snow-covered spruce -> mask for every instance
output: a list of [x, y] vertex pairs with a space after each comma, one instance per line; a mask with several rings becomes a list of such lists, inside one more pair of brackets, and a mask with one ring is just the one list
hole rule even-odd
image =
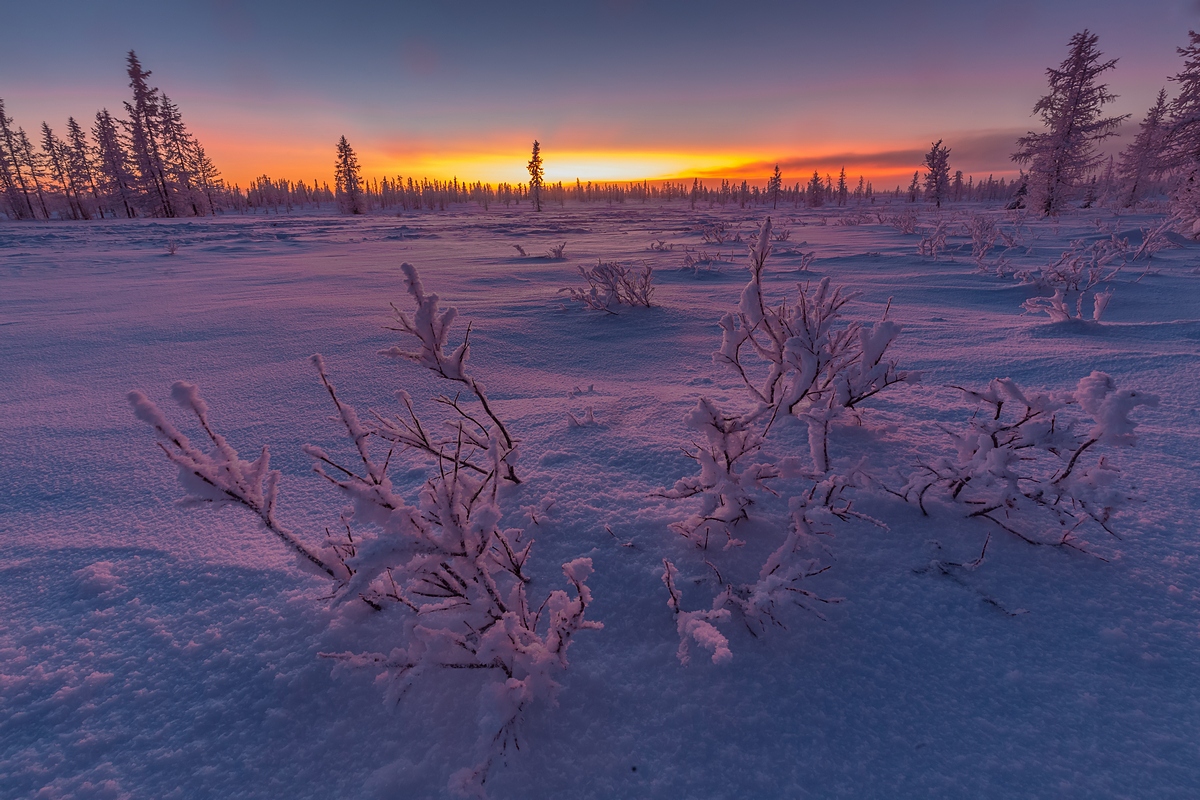
[[[453, 447], [432, 440], [402, 393], [412, 427], [384, 428], [367, 425], [338, 395], [319, 355], [312, 359], [352, 447], [355, 461], [343, 463], [320, 447], [304, 446], [317, 471], [350, 500], [351, 509], [340, 515], [339, 535], [330, 535], [320, 550], [305, 544], [275, 517], [279, 472], [270, 469], [267, 447], [255, 461], [247, 463], [209, 423], [208, 410], [195, 385], [179, 382], [171, 388], [174, 399], [193, 414], [213, 447], [209, 452], [191, 443], [141, 391], [128, 394], [137, 416], [155, 428], [161, 449], [180, 470], [180, 480], [189, 501], [244, 506], [299, 556], [302, 563], [334, 579], [333, 603], [364, 602], [375, 610], [396, 615], [395, 646], [387, 653], [322, 653], [347, 665], [374, 669], [391, 678], [390, 698], [400, 698], [417, 680], [442, 670], [470, 670], [487, 677], [480, 695], [481, 732], [469, 765], [451, 777], [451, 788], [462, 794], [481, 795], [492, 765], [518, 742], [521, 721], [530, 704], [551, 701], [559, 688], [554, 675], [568, 666], [567, 651], [576, 632], [603, 627], [585, 616], [592, 597], [586, 582], [593, 566], [590, 558], [573, 559], [561, 568], [574, 593], [555, 589], [533, 609], [528, 596], [526, 567], [533, 543], [520, 529], [501, 529], [500, 486], [511, 474], [512, 440], [486, 401], [482, 388], [465, 371], [466, 341], [449, 356], [443, 351], [454, 309], [438, 314], [436, 295], [424, 295], [416, 270], [405, 264], [410, 291], [419, 306], [414, 318], [397, 311], [402, 328], [421, 340], [422, 350], [404, 354], [450, 380], [466, 384], [485, 408], [491, 426], [477, 421], [455, 404]], [[433, 468], [414, 505], [394, 490], [388, 471], [398, 452], [416, 451], [433, 460]]]
[[615, 307], [623, 305], [649, 308], [653, 306], [653, 268], [645, 263], [640, 271], [635, 271], [632, 266], [616, 262], [599, 262], [592, 268], [578, 267], [579, 272], [587, 284], [587, 289], [568, 287], [559, 290], [569, 295], [571, 299], [582, 303], [588, 308], [616, 315]]
[[[664, 577], [681, 638], [680, 659], [687, 661], [689, 638], [712, 650], [714, 662], [728, 659], [728, 647], [713, 636], [713, 623], [729, 618], [719, 613], [732, 607], [752, 629], [780, 623], [779, 607], [786, 599], [807, 607], [822, 599], [798, 585], [825, 568], [807, 554], [812, 536], [830, 519], [859, 517], [846, 492], [865, 483], [859, 467], [848, 466], [840, 473], [832, 469], [827, 443], [830, 426], [845, 418], [860, 419], [860, 404], [894, 384], [916, 380], [917, 374], [901, 371], [886, 353], [901, 327], [885, 318], [870, 327], [842, 320], [842, 308], [857, 296], [832, 287], [827, 277], [816, 286], [800, 286], [795, 304], [769, 307], [764, 300], [763, 276], [771, 247], [771, 220], [766, 219], [750, 252], [750, 279], [741, 296], [738, 310], [721, 318], [723, 341], [713, 360], [737, 372], [754, 406], [743, 414], [725, 412], [703, 397], [686, 419], [688, 426], [705, 437], [688, 453], [700, 466], [700, 474], [683, 478], [659, 495], [672, 499], [698, 498], [700, 510], [670, 527], [702, 550], [719, 586], [710, 612], [684, 612], [674, 582], [675, 566], [666, 560]], [[739, 583], [726, 578], [713, 544], [720, 542], [725, 549], [746, 544], [735, 534], [762, 492], [773, 492], [768, 482], [782, 478], [802, 481], [791, 493], [792, 524], [751, 583]], [[762, 452], [773, 426], [782, 417], [794, 417], [807, 425], [811, 468], [805, 471], [798, 457], [777, 458]]]
[[[1047, 394], [1025, 391], [1010, 379], [995, 379], [980, 391], [959, 388], [967, 400], [979, 407], [964, 431], [951, 433], [957, 454], [920, 465], [902, 493], [927, 512], [926, 503], [935, 496], [966, 508], [970, 518], [982, 519], [1030, 544], [1081, 549], [1080, 535], [1093, 527], [1116, 536], [1109, 524], [1113, 514], [1132, 498], [1116, 485], [1121, 471], [1096, 451], [1105, 446], [1134, 446], [1136, 424], [1128, 416], [1138, 406], [1157, 406], [1157, 396], [1130, 390], [1118, 390], [1110, 375], [1095, 371], [1079, 382], [1074, 392]], [[991, 539], [990, 529], [980, 554], [969, 566], [981, 564]]]

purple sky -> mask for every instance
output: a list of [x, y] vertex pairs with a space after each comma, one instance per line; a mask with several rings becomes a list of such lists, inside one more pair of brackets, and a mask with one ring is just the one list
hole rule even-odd
[[931, 140], [941, 138], [952, 148], [952, 167], [976, 175], [1007, 172], [1014, 136], [1037, 124], [1029, 112], [1045, 87], [1044, 69], [1063, 60], [1070, 35], [1086, 27], [1097, 33], [1104, 54], [1121, 59], [1108, 82], [1120, 96], [1112, 111], [1141, 116], [1178, 65], [1175, 49], [1200, 22], [1200, 5], [1179, 0], [1028, 2], [659, 2], [301, 2], [206, 0], [184, 3], [61, 0], [51, 7], [15, 3], [4, 12], [5, 46], [0, 49], [0, 94], [19, 125], [35, 130], [43, 119], [60, 129], [69, 114], [88, 121], [102, 105], [116, 112], [125, 96], [124, 52], [133, 47], [230, 179], [244, 184], [253, 175], [329, 180], [335, 139], [346, 134], [369, 172], [520, 181], [530, 140], [541, 139], [549, 178], [559, 180], [757, 173], [779, 160], [791, 179], [806, 171], [864, 173], [889, 186], [912, 169]]

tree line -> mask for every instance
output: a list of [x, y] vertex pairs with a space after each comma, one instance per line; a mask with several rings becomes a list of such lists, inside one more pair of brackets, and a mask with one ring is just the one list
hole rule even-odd
[[65, 137], [58, 136], [46, 121], [42, 123], [37, 147], [22, 127], [13, 127], [14, 120], [8, 116], [0, 99], [0, 211], [11, 219], [49, 219], [53, 217], [80, 219], [147, 216], [160, 217], [198, 216], [213, 213], [225, 203], [227, 192], [217, 169], [198, 140], [186, 128], [179, 108], [166, 94], [148, 83], [151, 72], [143, 68], [134, 50], [127, 54], [127, 71], [133, 96], [123, 104], [127, 117], [117, 118], [106, 108], [96, 113], [89, 137], [74, 116], [67, 120]]
[[1117, 59], [1103, 59], [1096, 35], [1085, 30], [1070, 38], [1067, 60], [1046, 70], [1050, 91], [1033, 106], [1044, 127], [1019, 138], [1013, 160], [1022, 167], [1018, 180], [979, 180], [950, 169], [951, 150], [940, 140], [934, 142], [908, 187], [880, 192], [862, 176], [851, 183], [843, 166], [837, 178], [815, 172], [803, 181], [785, 182], [778, 165], [762, 186], [745, 181], [712, 181], [545, 182], [540, 144], [534, 141], [529, 183], [485, 183], [396, 176], [364, 179], [354, 151], [343, 135], [337, 145], [334, 185], [257, 177], [246, 190], [227, 186], [197, 139], [186, 129], [178, 106], [148, 81], [151, 74], [130, 50], [126, 62], [132, 98], [124, 102], [125, 118], [114, 117], [106, 108], [97, 112], [89, 136], [72, 116], [62, 138], [43, 121], [38, 144], [6, 114], [0, 99], [0, 213], [10, 219], [201, 216], [226, 211], [241, 213], [331, 207], [344, 212], [442, 210], [463, 204], [543, 207], [579, 203], [673, 202], [713, 205], [813, 207], [870, 203], [881, 197], [934, 203], [1000, 201], [1052, 217], [1079, 200], [1086, 206], [1100, 200], [1129, 208], [1150, 197], [1169, 197], [1173, 213], [1189, 222], [1200, 218], [1200, 34], [1189, 30], [1190, 44], [1177, 50], [1184, 62], [1181, 71], [1168, 79], [1179, 87], [1174, 98], [1162, 87], [1131, 142], [1116, 158], [1102, 154], [1099, 144], [1116, 133], [1129, 115], [1105, 116], [1102, 109], [1116, 98], [1099, 78], [1116, 67]]

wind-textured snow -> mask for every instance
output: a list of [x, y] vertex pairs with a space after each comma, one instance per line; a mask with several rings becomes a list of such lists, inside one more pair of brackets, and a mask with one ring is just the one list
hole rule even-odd
[[[1030, 545], [997, 532], [978, 570], [930, 569], [979, 556], [986, 523], [921, 510], [882, 494], [855, 507], [890, 526], [838, 522], [826, 544], [830, 568], [805, 584], [826, 599], [825, 620], [799, 610], [758, 637], [727, 623], [728, 648], [697, 624], [688, 666], [675, 657], [681, 641], [661, 575], [667, 557], [685, 608], [708, 607], [707, 570], [693, 545], [667, 527], [694, 509], [658, 494], [696, 469], [681, 450], [697, 438], [685, 421], [700, 399], [745, 410], [742, 381], [711, 357], [722, 345], [721, 317], [737, 309], [747, 280], [746, 243], [704, 244], [700, 227], [720, 221], [749, 242], [766, 212], [633, 206], [349, 219], [314, 216], [0, 225], [0, 699], [0, 796], [49, 798], [440, 797], [479, 732], [475, 676], [448, 673], [391, 703], [369, 672], [317, 657], [320, 652], [376, 651], [389, 633], [364, 609], [329, 609], [328, 584], [298, 568], [292, 554], [244, 508], [179, 508], [175, 472], [125, 399], [135, 388], [162, 405], [179, 379], [199, 386], [215, 426], [244, 454], [269, 444], [272, 467], [282, 470], [276, 514], [304, 542], [319, 544], [341, 505], [300, 447], [346, 448], [309, 357], [320, 351], [348, 403], [394, 414], [400, 388], [427, 409], [438, 379], [421, 366], [377, 354], [396, 343], [390, 302], [406, 299], [405, 261], [416, 266], [426, 287], [471, 322], [471, 368], [520, 442], [521, 485], [504, 489], [506, 522], [535, 536], [532, 593], [559, 587], [564, 563], [591, 558], [589, 617], [605, 624], [576, 641], [557, 702], [529, 714], [521, 748], [493, 771], [492, 797], [1081, 797], [1192, 797], [1200, 783], [1200, 401], [1200, 248], [1191, 244], [1124, 267], [1101, 323], [1021, 314], [1021, 304], [1044, 290], [977, 270], [959, 221], [937, 261], [916, 254], [920, 238], [880, 224], [830, 225], [841, 212], [774, 212], [791, 239], [774, 244], [770, 304], [823, 277], [860, 294], [847, 318], [891, 321], [902, 327], [888, 355], [924, 377], [870, 402], [875, 432], [844, 430], [840, 446], [896, 458], [945, 455], [973, 409], [959, 391], [1006, 377], [1032, 392], [1070, 392], [1099, 371], [1120, 390], [1158, 395], [1158, 407], [1136, 407], [1137, 447], [1112, 446], [1107, 455], [1144, 500], [1112, 521], [1121, 539], [1090, 537], [1094, 554]], [[654, 267], [655, 306], [600, 314], [558, 293], [579, 281], [578, 265], [646, 262]], [[1080, 238], [1135, 235], [1155, 219], [1093, 211], [1030, 225], [1012, 268], [1050, 264]], [[1097, 419], [1120, 445], [1129, 396], [1118, 395]], [[752, 510], [749, 526], [786, 527], [787, 499]], [[397, 488], [414, 492], [426, 470], [418, 457], [390, 469]], [[683, 269], [687, 247], [721, 258], [709, 270]], [[515, 243], [536, 254], [566, 241], [565, 260], [513, 256]], [[804, 253], [816, 251], [809, 272], [797, 272]], [[798, 430], [794, 456], [810, 458]]]

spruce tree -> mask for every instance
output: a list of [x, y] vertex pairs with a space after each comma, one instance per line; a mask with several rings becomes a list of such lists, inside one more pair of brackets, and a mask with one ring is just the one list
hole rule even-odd
[[[100, 202], [100, 195], [95, 180], [88, 146], [82, 128], [73, 117], [69, 117], [67, 125], [67, 161], [72, 183], [81, 192], [90, 192], [97, 211], [103, 219], [103, 209]], [[80, 198], [81, 206], [86, 210], [88, 204]]]
[[1047, 68], [1050, 92], [1035, 104], [1033, 113], [1041, 116], [1046, 129], [1042, 132], [1030, 132], [1018, 140], [1018, 150], [1012, 157], [1017, 163], [1029, 166], [1028, 182], [1032, 206], [1044, 216], [1058, 215], [1103, 158], [1096, 144], [1114, 134], [1126, 116], [1101, 117], [1102, 107], [1116, 99], [1106, 85], [1096, 82], [1100, 75], [1115, 67], [1117, 59], [1101, 61], [1102, 55], [1097, 48], [1098, 37], [1086, 29], [1070, 38], [1068, 58], [1057, 68]]
[[337, 160], [335, 166], [335, 193], [341, 213], [360, 214], [364, 213], [361, 179], [356, 155], [343, 134], [337, 145]]
[[950, 189], [949, 149], [943, 146], [940, 138], [937, 142], [933, 143], [930, 150], [925, 156], [925, 165], [927, 170], [924, 181], [925, 195], [925, 200], [933, 200], [939, 209], [942, 201], [948, 198]]
[[133, 95], [132, 102], [123, 103], [130, 118], [126, 124], [129, 131], [132, 160], [136, 168], [144, 203], [154, 216], [174, 217], [177, 213], [172, 200], [160, 145], [160, 108], [157, 89], [149, 86], [147, 80], [151, 72], [142, 68], [134, 51], [130, 50], [127, 56], [127, 70]]
[[818, 173], [815, 169], [813, 175], [807, 185], [808, 203], [809, 207], [819, 207], [823, 205], [824, 201], [824, 187]]
[[771, 196], [773, 209], [777, 208], [778, 199], [782, 186], [782, 175], [778, 164], [776, 164], [772, 175], [768, 181], [768, 192]]
[[137, 196], [135, 188], [136, 182], [130, 163], [130, 156], [126, 150], [116, 122], [106, 108], [96, 113], [96, 121], [93, 128], [93, 135], [96, 142], [98, 184], [114, 216], [120, 214], [130, 218], [136, 216]]
[[23, 128], [19, 127], [16, 134], [18, 156], [28, 175], [34, 190], [43, 219], [50, 219], [50, 213], [45, 200], [43, 185], [45, 174], [43, 160], [35, 151], [29, 138]]
[[22, 167], [23, 161], [20, 155], [20, 143], [16, 132], [12, 128], [13, 119], [6, 116], [2, 99], [0, 99], [0, 179], [4, 184], [3, 188], [13, 215], [16, 219], [34, 218], [35, 214], [28, 183]]
[[544, 179], [543, 163], [540, 154], [540, 143], [535, 139], [532, 146], [532, 155], [527, 167], [530, 176], [529, 191], [536, 211], [541, 212], [541, 195]]
[[49, 174], [57, 184], [57, 190], [63, 195], [67, 202], [68, 211], [74, 220], [88, 218], [79, 202], [78, 195], [71, 181], [65, 145], [56, 137], [47, 123], [43, 120], [42, 127], [42, 148], [45, 162], [49, 170]]
[[1155, 103], [1147, 112], [1132, 143], [1121, 154], [1121, 160], [1117, 170], [1122, 186], [1122, 205], [1127, 208], [1134, 206], [1148, 188], [1148, 184], [1162, 177], [1168, 166], [1168, 155], [1166, 151], [1168, 127], [1167, 110], [1168, 112], [1166, 88], [1160, 90]]

